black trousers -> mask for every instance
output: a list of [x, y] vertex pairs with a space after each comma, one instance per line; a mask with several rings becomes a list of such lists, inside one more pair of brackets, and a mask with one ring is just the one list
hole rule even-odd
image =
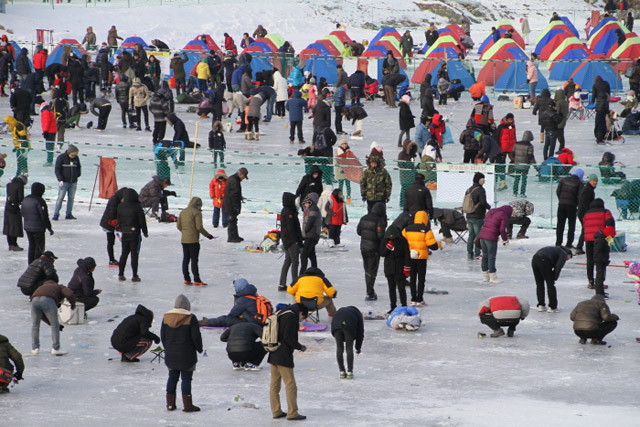
[[[123, 125], [127, 126], [128, 107], [129, 109], [129, 107], [127, 103], [120, 103], [121, 111], [121, 118]], [[129, 124], [132, 125], [132, 123]]]
[[26, 232], [28, 240], [29, 245], [28, 250], [28, 264], [31, 264], [34, 260], [39, 258], [43, 254], [45, 250], [45, 232]]
[[84, 103], [84, 89], [82, 88], [72, 88], [72, 92], [73, 106], [75, 106], [79, 103]]
[[592, 330], [574, 330], [574, 332], [578, 337], [583, 338], [589, 338], [598, 340], [602, 340], [605, 336], [617, 328], [617, 321], [612, 322], [605, 322], [600, 324], [598, 329]]
[[531, 262], [533, 272], [536, 283], [536, 288], [538, 304], [539, 305], [545, 306], [545, 283], [546, 283], [549, 302], [549, 308], [556, 309], [558, 304], [557, 297], [557, 292], [555, 286], [555, 282], [554, 263], [549, 259], [539, 255], [534, 255]]
[[578, 242], [576, 248], [582, 250], [584, 245], [584, 230], [583, 219], [584, 215], [580, 216], [578, 218], [579, 222], [580, 220], [581, 228], [581, 232], [579, 236]]
[[371, 213], [371, 211], [374, 205], [379, 202], [384, 203], [386, 206], [386, 202], [383, 200], [373, 201], [367, 200], [367, 213]]
[[199, 259], [200, 243], [182, 243], [183, 253], [183, 259], [182, 266], [183, 276], [185, 281], [191, 281], [189, 271], [189, 264], [191, 264], [191, 268], [195, 282], [201, 282], [198, 264]]
[[464, 150], [463, 163], [474, 163], [474, 160], [478, 153], [478, 150]]
[[148, 109], [147, 105], [146, 105], [139, 107], [135, 107], [136, 115], [137, 128], [141, 128], [141, 112], [144, 113], [144, 119], [145, 125], [148, 129], [149, 125]]
[[354, 352], [354, 345], [355, 339], [348, 330], [341, 328], [334, 331], [333, 335], [336, 342], [336, 356], [340, 372], [345, 372], [344, 357], [345, 348], [347, 355], [347, 372], [353, 372]]
[[411, 301], [415, 302], [419, 302], [423, 301], [423, 297], [426, 279], [427, 261], [426, 259], [412, 259], [411, 262], [410, 285], [411, 295]]
[[98, 120], [98, 124], [97, 129], [105, 130], [107, 124], [111, 109], [111, 105], [106, 105], [108, 106], [99, 107], [98, 109], [99, 115]]
[[228, 352], [228, 357], [232, 362], [237, 363], [243, 364], [250, 363], [254, 365], [259, 366], [262, 362], [266, 354], [266, 351], [261, 343], [257, 342], [254, 342], [250, 351], [236, 352]]
[[492, 313], [485, 313], [480, 316], [481, 323], [486, 325], [494, 331], [502, 327], [507, 326], [514, 331], [520, 320], [521, 319], [499, 319], [499, 320], [494, 317]]
[[388, 284], [390, 304], [391, 311], [397, 307], [397, 301], [396, 290], [399, 295], [400, 299], [401, 306], [407, 306], [406, 283], [405, 279], [398, 280], [392, 275], [388, 275], [390, 276], [386, 276]]
[[[606, 278], [606, 268], [609, 263], [602, 263], [594, 262], [593, 254], [594, 250], [594, 241], [587, 241], [585, 244], [587, 275], [589, 283], [595, 285], [595, 292], [600, 295], [604, 295], [604, 282]], [[594, 266], [595, 268], [595, 282], [594, 279]]]
[[566, 246], [572, 245], [575, 233], [576, 217], [577, 211], [575, 206], [567, 205], [559, 205], [557, 211], [557, 219], [556, 242], [556, 246], [561, 246], [562, 244], [565, 226], [565, 222], [568, 222], [568, 231], [567, 235]]
[[336, 134], [343, 132], [342, 123], [342, 117], [343, 107], [336, 106], [335, 109], [335, 122]]
[[297, 281], [299, 269], [299, 247], [297, 243], [293, 243], [289, 248], [285, 249], [285, 257], [284, 262], [282, 266], [279, 285], [282, 286], [287, 286], [287, 281], [286, 281], [289, 270], [291, 270], [292, 279], [291, 283], [295, 283]]
[[521, 226], [517, 236], [522, 236], [526, 235], [526, 231], [531, 223], [531, 221], [528, 217], [524, 216], [525, 217], [510, 217], [507, 224], [507, 234], [510, 239], [512, 237], [513, 227], [516, 224]]
[[302, 127], [302, 121], [296, 121], [294, 122], [290, 122], [290, 140], [293, 141], [295, 140], [296, 129], [297, 129], [297, 133], [298, 141], [303, 143], [304, 139]]
[[19, 238], [16, 236], [11, 236], [7, 235], [7, 242], [9, 247], [16, 246], [18, 246], [17, 239]]
[[231, 215], [228, 212], [227, 215], [228, 226], [227, 224], [228, 239], [236, 239], [240, 237], [239, 235], [238, 226], [238, 216], [234, 214], [232, 215]]
[[596, 110], [594, 128], [594, 135], [597, 141], [603, 141], [606, 133], [606, 117], [607, 111], [600, 111]]
[[165, 120], [161, 121], [154, 121], [153, 140], [154, 144], [163, 140], [165, 136], [166, 130], [166, 126], [167, 124]]
[[116, 260], [114, 253], [115, 237], [115, 233], [111, 231], [106, 232], [107, 240], [107, 249], [109, 260], [109, 261], [113, 261]]
[[304, 239], [302, 252], [300, 258], [300, 276], [306, 271], [308, 262], [309, 261], [311, 262], [311, 266], [317, 268], [317, 262], [316, 253], [315, 249], [318, 242], [317, 240], [309, 239]]
[[287, 101], [277, 101], [275, 104], [275, 114], [280, 117], [285, 117], [285, 102]]
[[363, 262], [365, 276], [366, 290], [368, 296], [372, 296], [375, 295], [374, 286], [378, 271], [379, 266], [380, 256], [378, 252], [372, 251], [361, 251]]
[[76, 301], [82, 302], [84, 305], [84, 309], [85, 313], [94, 308], [98, 305], [100, 299], [96, 296], [88, 296], [86, 297], [80, 297], [76, 298]]
[[131, 264], [133, 276], [138, 276], [138, 261], [140, 246], [141, 238], [140, 234], [135, 234], [133, 235], [123, 235], [121, 240], [122, 246], [122, 253], [119, 262], [119, 274], [120, 276], [124, 275], [124, 272], [129, 255], [131, 253]]
[[557, 140], [559, 144], [558, 151], [559, 151], [565, 148], [565, 141], [564, 128], [558, 128], [557, 131]]

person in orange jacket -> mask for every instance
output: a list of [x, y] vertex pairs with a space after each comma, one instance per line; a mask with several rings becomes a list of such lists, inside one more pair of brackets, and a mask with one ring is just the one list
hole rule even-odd
[[425, 211], [418, 211], [415, 215], [413, 224], [408, 225], [402, 232], [403, 237], [406, 239], [409, 245], [411, 261], [410, 276], [411, 301], [408, 305], [415, 306], [426, 306], [423, 297], [425, 284], [427, 265], [427, 261], [429, 257], [429, 249], [434, 250], [441, 249], [441, 243], [436, 240], [430, 226], [428, 215]]
[[477, 82], [469, 88], [469, 92], [471, 96], [474, 101], [479, 101], [482, 96], [486, 95], [485, 84], [484, 82]]
[[55, 146], [55, 139], [57, 131], [57, 125], [54, 113], [49, 103], [43, 101], [40, 105], [40, 110], [41, 124], [43, 137], [46, 142], [47, 160], [45, 166], [53, 166], [53, 158]]
[[226, 228], [228, 223], [226, 212], [222, 208], [223, 201], [227, 179], [227, 176], [224, 169], [218, 169], [210, 183], [209, 188], [210, 192], [210, 196], [212, 199], [214, 208], [212, 222], [213, 227], [217, 228], [219, 224], [220, 216], [222, 217], [222, 224], [223, 228]]

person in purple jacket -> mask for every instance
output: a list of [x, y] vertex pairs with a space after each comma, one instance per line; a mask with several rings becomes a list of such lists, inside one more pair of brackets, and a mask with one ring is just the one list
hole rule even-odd
[[513, 210], [512, 206], [506, 205], [487, 212], [483, 226], [478, 236], [480, 246], [482, 250], [482, 266], [483, 282], [497, 283], [501, 283], [497, 276], [496, 269], [496, 259], [498, 243], [499, 238], [502, 237], [503, 245], [508, 245], [508, 239], [506, 230], [509, 218], [511, 217]]

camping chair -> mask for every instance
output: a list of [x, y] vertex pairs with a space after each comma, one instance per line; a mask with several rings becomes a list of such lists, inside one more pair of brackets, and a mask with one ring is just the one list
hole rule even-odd
[[164, 357], [165, 349], [159, 346], [154, 349], [150, 350], [150, 353], [154, 354], [154, 358], [151, 361], [152, 364], [155, 360], [158, 360], [158, 363], [162, 363], [163, 360], [164, 362], [165, 356]]
[[308, 298], [300, 296], [300, 303], [304, 305], [309, 310], [309, 314], [307, 318], [314, 323], [319, 323], [319, 312], [317, 298], [318, 297]]
[[461, 239], [466, 245], [467, 242], [465, 238], [468, 232], [468, 228], [463, 229], [465, 230], [458, 231], [460, 230], [451, 229], [451, 231], [455, 233], [454, 244], [458, 244]]
[[585, 93], [581, 94], [581, 100], [583, 104], [584, 108], [584, 117], [585, 119], [589, 119], [595, 116], [595, 109], [596, 103], [594, 99], [591, 103], [589, 97], [590, 99], [589, 94]]
[[616, 199], [616, 207], [619, 213], [618, 220], [632, 220], [636, 219], [631, 211], [630, 206], [630, 201], [622, 199]]

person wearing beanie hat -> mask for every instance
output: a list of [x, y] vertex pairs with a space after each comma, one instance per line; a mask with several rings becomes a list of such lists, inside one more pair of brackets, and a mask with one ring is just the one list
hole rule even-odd
[[528, 173], [530, 168], [529, 164], [535, 164], [536, 160], [534, 156], [534, 148], [531, 142], [534, 138], [533, 133], [528, 130], [524, 132], [521, 140], [516, 142], [513, 148], [513, 157], [512, 162], [514, 163], [513, 170], [514, 175], [513, 194], [513, 198], [517, 197], [526, 198], [526, 192]]
[[474, 119], [476, 123], [478, 128], [486, 135], [492, 134], [495, 127], [494, 119], [493, 114], [493, 107], [490, 103], [489, 99], [487, 95], [482, 95], [481, 99], [479, 103], [475, 104], [470, 117]]
[[475, 238], [480, 232], [484, 223], [485, 214], [487, 210], [491, 209], [491, 205], [486, 201], [486, 192], [483, 186], [485, 182], [485, 175], [479, 172], [475, 172], [473, 179], [473, 185], [465, 191], [465, 195], [470, 194], [471, 199], [474, 209], [469, 212], [465, 212], [467, 220], [469, 233], [467, 240], [467, 260], [479, 259], [480, 255], [480, 248], [475, 247], [474, 242]]
[[85, 313], [95, 307], [96, 307], [99, 302], [98, 295], [103, 291], [100, 289], [94, 289], [95, 285], [95, 282], [92, 274], [96, 267], [96, 261], [91, 257], [76, 260], [78, 267], [76, 268], [70, 281], [68, 287], [72, 290], [77, 302], [83, 303]]
[[47, 204], [43, 197], [45, 190], [45, 186], [39, 182], [34, 182], [31, 187], [31, 194], [23, 199], [20, 210], [24, 223], [24, 230], [27, 234], [29, 244], [28, 251], [28, 263], [30, 264], [42, 255], [45, 250], [45, 231], [49, 230], [50, 235], [54, 235], [49, 217]]
[[570, 176], [561, 179], [557, 187], [556, 192], [558, 199], [557, 219], [556, 240], [556, 246], [562, 246], [564, 231], [566, 222], [568, 222], [568, 230], [566, 244], [565, 246], [570, 249], [574, 248], [572, 244], [574, 237], [579, 194], [583, 186], [582, 181], [584, 175], [584, 171], [578, 167]]
[[72, 214], [73, 205], [78, 179], [81, 175], [81, 164], [78, 155], [79, 151], [77, 147], [73, 145], [69, 145], [68, 149], [57, 158], [55, 166], [55, 172], [59, 187], [59, 191], [52, 220], [59, 220], [59, 215], [64, 199], [68, 195], [66, 210], [66, 219], [71, 220], [76, 219]]
[[261, 324], [261, 318], [259, 315], [257, 305], [257, 289], [254, 285], [249, 283], [247, 279], [243, 278], [238, 278], [233, 281], [234, 291], [234, 304], [227, 315], [223, 315], [215, 318], [209, 318], [205, 317], [199, 322], [200, 326], [217, 327], [230, 327], [238, 323], [243, 323], [248, 322], [256, 324]]
[[176, 392], [178, 380], [182, 380], [181, 387], [183, 406], [183, 412], [195, 412], [200, 411], [199, 407], [193, 405], [191, 385], [193, 375], [197, 362], [197, 353], [203, 353], [202, 339], [197, 318], [191, 311], [190, 303], [186, 296], [180, 294], [175, 301], [173, 309], [164, 314], [161, 329], [161, 338], [165, 351], [165, 364], [169, 370], [166, 388], [166, 404], [167, 410], [172, 411], [176, 409]]
[[576, 248], [576, 255], [581, 255], [585, 254], [583, 247], [585, 237], [584, 216], [590, 208], [591, 203], [595, 200], [595, 192], [598, 182], [598, 176], [595, 174], [590, 174], [587, 178], [586, 182], [583, 186], [579, 194], [577, 216], [581, 224], [581, 231]]
[[9, 251], [22, 251], [23, 249], [17, 244], [17, 239], [24, 236], [22, 218], [19, 210], [24, 199], [24, 188], [28, 181], [27, 175], [20, 175], [15, 177], [7, 184], [6, 191], [6, 197], [4, 215], [3, 234], [7, 236], [7, 240]]

